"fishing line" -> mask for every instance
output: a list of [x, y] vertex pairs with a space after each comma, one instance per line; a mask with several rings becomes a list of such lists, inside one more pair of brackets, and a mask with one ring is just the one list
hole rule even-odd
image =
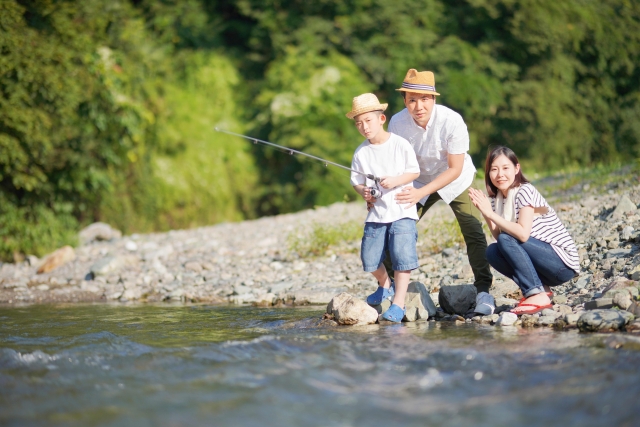
[[255, 144], [259, 143], [276, 148], [291, 155], [298, 154], [324, 163], [326, 168], [329, 164], [330, 165], [349, 171], [362, 175], [375, 182], [376, 187], [369, 187], [372, 197], [377, 198], [381, 196], [382, 192], [379, 184], [381, 179], [372, 174], [368, 174], [345, 166], [307, 153], [266, 141], [253, 137], [232, 132], [220, 129], [215, 126], [215, 131], [243, 138], [251, 141]]

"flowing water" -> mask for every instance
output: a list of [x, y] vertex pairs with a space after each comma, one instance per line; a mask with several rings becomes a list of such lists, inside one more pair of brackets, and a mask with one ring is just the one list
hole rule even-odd
[[640, 352], [603, 347], [601, 336], [540, 329], [507, 328], [438, 322], [330, 328], [312, 326], [324, 308], [254, 308], [160, 305], [62, 305], [0, 308], [0, 426], [363, 426], [367, 425], [412, 426], [605, 426], [640, 425], [637, 400], [640, 395]]

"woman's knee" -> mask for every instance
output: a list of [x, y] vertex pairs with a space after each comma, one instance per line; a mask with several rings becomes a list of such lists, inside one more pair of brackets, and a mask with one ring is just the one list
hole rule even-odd
[[517, 245], [517, 240], [512, 236], [507, 233], [503, 232], [498, 235], [498, 236], [496, 240], [497, 242], [498, 247], [503, 248], [512, 247], [510, 246]]
[[487, 248], [485, 252], [485, 256], [487, 261], [492, 265], [495, 265], [496, 261], [496, 260], [500, 258], [500, 251], [497, 244], [495, 243], [491, 243]]

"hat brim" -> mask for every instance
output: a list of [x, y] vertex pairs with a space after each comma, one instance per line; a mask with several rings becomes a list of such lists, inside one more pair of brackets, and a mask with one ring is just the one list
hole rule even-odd
[[394, 89], [397, 91], [426, 94], [438, 95], [440, 95], [438, 92], [427, 90], [410, 89], [406, 88], [400, 88], [398, 89]]
[[368, 112], [376, 111], [380, 111], [384, 112], [387, 108], [388, 107], [388, 103], [383, 103], [385, 104], [380, 104], [376, 106], [371, 106], [363, 107], [359, 109], [346, 113], [346, 117], [350, 119], [352, 119], [357, 116]]

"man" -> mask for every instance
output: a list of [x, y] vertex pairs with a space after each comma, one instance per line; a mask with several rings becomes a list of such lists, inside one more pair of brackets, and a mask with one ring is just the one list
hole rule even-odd
[[478, 291], [475, 312], [486, 315], [492, 314], [495, 308], [495, 300], [488, 292], [492, 282], [492, 276], [489, 265], [485, 257], [487, 242], [483, 230], [479, 211], [473, 206], [468, 191], [473, 182], [476, 170], [468, 153], [469, 147], [469, 136], [466, 125], [460, 115], [447, 107], [436, 104], [435, 97], [440, 94], [436, 92], [434, 72], [409, 69], [399, 90], [404, 98], [405, 109], [393, 116], [390, 121], [389, 131], [408, 140], [415, 152], [420, 166], [420, 176], [414, 183], [414, 187], [407, 187], [395, 197], [398, 203], [410, 206], [417, 204], [420, 219], [438, 200], [442, 200], [450, 206], [456, 217], [467, 246], [467, 253], [475, 278], [474, 284]]

